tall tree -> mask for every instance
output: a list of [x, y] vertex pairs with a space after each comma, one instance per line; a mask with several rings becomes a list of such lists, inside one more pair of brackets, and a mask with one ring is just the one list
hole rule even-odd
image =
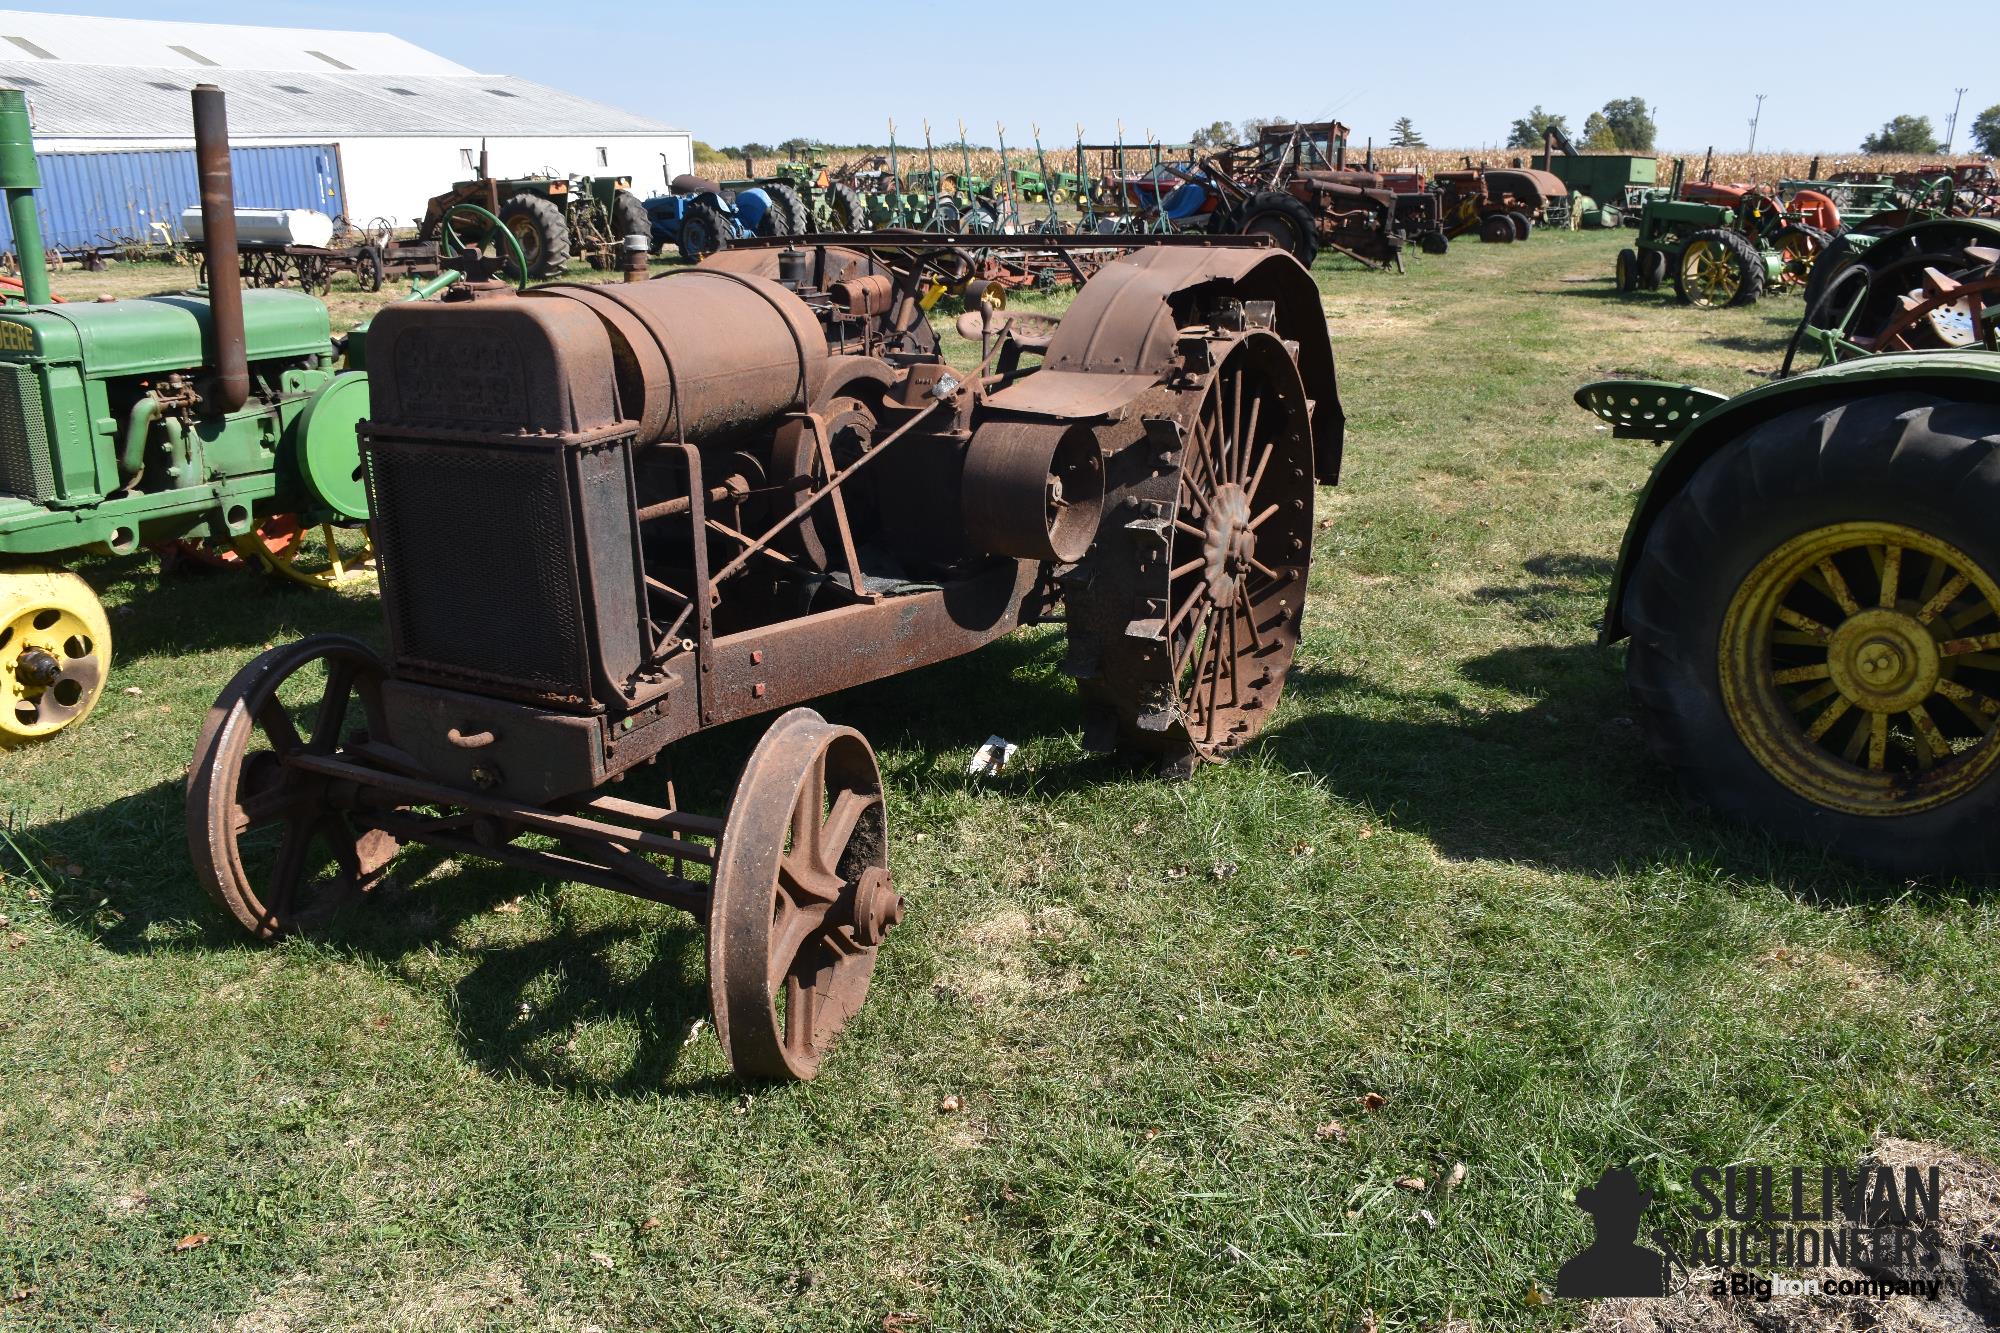
[[1972, 123], [1970, 131], [1972, 142], [1978, 145], [1981, 151], [1990, 156], [2000, 156], [2000, 103], [1979, 113]]
[[1288, 125], [1295, 122], [1289, 117], [1280, 116], [1276, 117], [1261, 117], [1247, 119], [1239, 123], [1237, 131], [1240, 142], [1255, 142], [1265, 128], [1272, 125]]
[[1881, 130], [1866, 137], [1860, 146], [1865, 153], [1904, 153], [1925, 154], [1935, 152], [1941, 147], [1928, 116], [1897, 115], [1884, 124]]
[[1511, 148], [1535, 148], [1542, 146], [1546, 128], [1552, 124], [1566, 136], [1569, 132], [1566, 117], [1547, 112], [1538, 103], [1527, 115], [1512, 121], [1507, 144]]
[[1601, 110], [1593, 113], [1585, 120], [1583, 148], [1588, 151], [1638, 153], [1646, 153], [1655, 151], [1657, 128], [1645, 101], [1637, 96], [1607, 102]]
[[1190, 136], [1190, 144], [1193, 148], [1210, 151], [1229, 146], [1235, 142], [1235, 129], [1228, 121], [1217, 121], [1197, 130]]
[[1390, 142], [1391, 146], [1403, 148], [1427, 147], [1425, 139], [1415, 128], [1410, 117], [1405, 116], [1397, 119], [1391, 127]]

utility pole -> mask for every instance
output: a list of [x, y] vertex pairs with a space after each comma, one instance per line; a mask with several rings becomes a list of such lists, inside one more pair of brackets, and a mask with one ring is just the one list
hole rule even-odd
[[1943, 150], [1945, 154], [1949, 155], [1955, 136], [1955, 128], [1962, 102], [1963, 96], [1967, 89], [1958, 87], [1955, 91], [1954, 109], [1947, 120], [1947, 135]]
[[1756, 107], [1752, 117], [1749, 122], [1750, 131], [1748, 153], [1754, 154], [1758, 127], [1761, 116], [1761, 106], [1767, 95], [1763, 94], [1756, 94]]

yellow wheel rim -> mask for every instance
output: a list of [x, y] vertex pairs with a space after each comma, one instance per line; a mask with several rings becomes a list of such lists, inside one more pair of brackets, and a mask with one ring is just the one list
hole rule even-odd
[[1819, 244], [1810, 237], [1802, 234], [1796, 234], [1788, 238], [1781, 248], [1783, 262], [1780, 281], [1786, 286], [1803, 286], [1809, 279], [1812, 266], [1820, 250]]
[[1835, 524], [1795, 537], [1771, 553], [1742, 582], [1725, 615], [1718, 647], [1720, 681], [1727, 713], [1753, 759], [1785, 786], [1818, 806], [1864, 816], [1902, 816], [1933, 808], [1965, 795], [1988, 777], [2000, 752], [1993, 735], [2000, 716], [2000, 585], [1961, 550], [1931, 535], [1899, 524], [1871, 521]]
[[283, 550], [275, 550], [255, 532], [234, 538], [237, 549], [247, 557], [256, 559], [268, 572], [302, 585], [320, 588], [335, 588], [375, 576], [375, 555], [368, 527], [339, 527], [323, 523], [306, 534], [304, 539]]
[[1743, 277], [1734, 255], [1714, 241], [1698, 240], [1689, 244], [1682, 256], [1681, 267], [1684, 287], [1694, 305], [1705, 307], [1724, 306], [1731, 302], [1741, 289]]
[[45, 740], [86, 717], [101, 696], [110, 663], [111, 640], [107, 618], [94, 592], [78, 576], [53, 569], [0, 570], [0, 751]]

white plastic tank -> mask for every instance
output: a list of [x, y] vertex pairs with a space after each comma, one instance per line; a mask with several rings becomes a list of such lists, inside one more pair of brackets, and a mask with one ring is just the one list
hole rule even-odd
[[[324, 213], [308, 209], [256, 209], [236, 208], [235, 213], [239, 246], [304, 246], [324, 248], [329, 245], [334, 233], [334, 220]], [[181, 225], [190, 242], [198, 244], [204, 240], [201, 212], [198, 207], [190, 207], [181, 214]]]

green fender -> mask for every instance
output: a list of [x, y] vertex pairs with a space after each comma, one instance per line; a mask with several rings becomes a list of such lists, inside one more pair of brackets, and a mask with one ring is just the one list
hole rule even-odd
[[[1658, 516], [1709, 458], [1759, 424], [1797, 408], [1891, 392], [1929, 392], [1959, 400], [2000, 403], [2000, 353], [1959, 351], [1885, 354], [1827, 367], [1759, 386], [1728, 400], [1709, 391], [1649, 381], [1607, 380], [1584, 385], [1574, 396], [1579, 405], [1612, 422], [1617, 436], [1669, 441], [1638, 501], [1624, 537], [1599, 638], [1605, 644], [1626, 637], [1621, 606], [1633, 567]], [[1636, 396], [1644, 408], [1667, 404], [1650, 419], [1629, 410]], [[1667, 420], [1668, 410], [1678, 410], [1675, 420]], [[1619, 420], [1622, 403], [1627, 419]]]

